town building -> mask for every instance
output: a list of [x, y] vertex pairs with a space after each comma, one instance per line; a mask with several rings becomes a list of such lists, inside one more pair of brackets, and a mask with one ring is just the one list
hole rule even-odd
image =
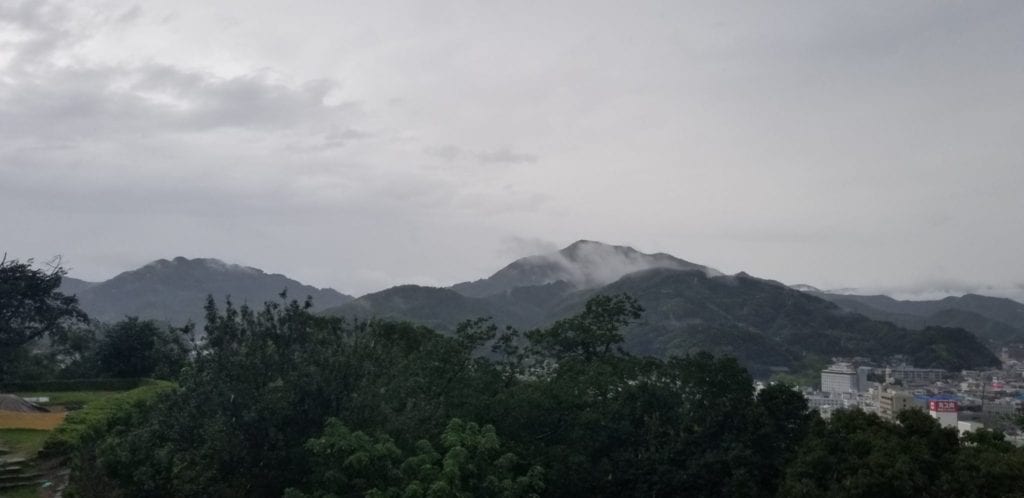
[[915, 399], [913, 395], [907, 392], [890, 390], [884, 390], [879, 395], [878, 411], [880, 416], [889, 420], [895, 420], [897, 414], [905, 409], [916, 408]]
[[869, 390], [870, 384], [868, 380], [868, 376], [872, 371], [871, 367], [864, 366], [860, 366], [856, 368], [857, 373], [858, 389], [861, 392], [866, 392]]
[[955, 428], [959, 429], [958, 424], [959, 404], [957, 400], [945, 398], [933, 398], [928, 401], [928, 408], [929, 414], [939, 422], [942, 427], [947, 428]]
[[855, 392], [859, 391], [858, 374], [849, 363], [837, 363], [821, 371], [821, 392], [838, 393]]
[[910, 384], [929, 384], [941, 381], [945, 377], [950, 374], [944, 370], [936, 369], [915, 368], [907, 365], [886, 368], [886, 382], [889, 383], [901, 382], [905, 385]]

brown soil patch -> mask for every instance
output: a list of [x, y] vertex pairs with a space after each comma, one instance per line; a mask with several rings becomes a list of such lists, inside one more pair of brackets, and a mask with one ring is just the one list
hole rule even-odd
[[28, 413], [5, 411], [0, 411], [0, 428], [18, 428], [29, 429], [52, 430], [61, 424], [66, 416], [66, 412], [54, 412], [48, 413], [42, 412]]

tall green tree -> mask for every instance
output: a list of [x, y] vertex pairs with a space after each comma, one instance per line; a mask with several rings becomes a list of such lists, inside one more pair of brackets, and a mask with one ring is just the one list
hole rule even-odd
[[905, 497], [910, 496], [1005, 497], [1024, 496], [1024, 449], [1017, 448], [1003, 440], [1003, 435], [985, 430], [959, 438], [955, 429], [941, 427], [936, 420], [923, 411], [911, 409], [901, 412], [894, 423], [858, 410], [840, 410], [828, 420], [816, 420], [807, 437], [800, 445], [796, 456], [786, 470], [779, 494], [785, 497]]
[[96, 364], [99, 375], [126, 378], [153, 377], [167, 379], [175, 378], [187, 361], [188, 349], [181, 335], [174, 329], [164, 326], [152, 320], [141, 320], [137, 317], [129, 317], [106, 329], [96, 348]]
[[58, 265], [45, 269], [35, 267], [32, 260], [21, 262], [17, 260], [7, 260], [5, 256], [0, 262], [0, 381], [9, 380], [16, 375], [18, 366], [32, 361], [29, 347], [36, 341], [45, 337], [59, 342], [75, 327], [86, 324], [89, 317], [79, 308], [76, 297], [62, 294], [58, 290], [66, 271]]
[[457, 419], [451, 420], [439, 440], [433, 443], [426, 439], [419, 441], [410, 454], [401, 450], [391, 438], [385, 435], [370, 436], [360, 431], [352, 431], [337, 419], [328, 419], [323, 435], [307, 442], [306, 447], [313, 455], [314, 490], [311, 495], [293, 489], [285, 496], [292, 498], [315, 496], [323, 498], [355, 494], [376, 498], [463, 498], [486, 497], [502, 498], [535, 497], [543, 488], [543, 470], [539, 467], [526, 465], [514, 454], [505, 449], [493, 426], [482, 426]]
[[633, 297], [625, 294], [611, 296], [607, 295], [598, 295], [587, 301], [582, 312], [574, 316], [557, 321], [548, 328], [535, 330], [528, 333], [527, 337], [539, 353], [560, 360], [575, 358], [591, 360], [617, 352], [622, 353], [621, 346], [624, 340], [620, 329], [642, 316], [643, 308]]

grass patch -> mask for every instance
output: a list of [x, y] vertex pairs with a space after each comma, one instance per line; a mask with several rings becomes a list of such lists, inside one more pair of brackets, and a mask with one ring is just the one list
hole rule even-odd
[[21, 456], [31, 456], [37, 453], [42, 447], [50, 432], [47, 430], [25, 429], [0, 429], [0, 446], [12, 451], [12, 453]]

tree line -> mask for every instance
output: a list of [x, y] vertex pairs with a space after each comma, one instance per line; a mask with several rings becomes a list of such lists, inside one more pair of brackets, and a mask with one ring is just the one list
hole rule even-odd
[[31, 260], [23, 262], [4, 259], [0, 263], [0, 388], [7, 382], [92, 378], [134, 378], [151, 377], [173, 380], [185, 364], [192, 348], [188, 338], [192, 328], [178, 329], [153, 321], [128, 316], [113, 325], [93, 321], [79, 308], [75, 297], [58, 292], [65, 270], [58, 266], [47, 268], [36, 267]]
[[[860, 411], [839, 412], [827, 421], [808, 409], [802, 394], [780, 383], [755, 392], [753, 378], [734, 359], [701, 353], [663, 360], [633, 356], [622, 350], [622, 328], [640, 317], [644, 310], [628, 294], [593, 297], [580, 313], [541, 329], [522, 332], [481, 319], [465, 322], [449, 337], [412, 323], [376, 320], [355, 322], [310, 313], [310, 303], [284, 300], [255, 308], [207, 302], [205, 338], [192, 344], [174, 377], [178, 387], [152, 399], [132, 404], [89, 433], [69, 454], [72, 496], [376, 497], [679, 496], [1022, 496], [1024, 453], [993, 432], [983, 431], [962, 438], [920, 411], [906, 411], [894, 423]], [[43, 319], [0, 323], [3, 333], [25, 326], [19, 337], [63, 334]], [[51, 288], [52, 304], [75, 307]], [[6, 308], [12, 287], [3, 284], [1, 302]]]

